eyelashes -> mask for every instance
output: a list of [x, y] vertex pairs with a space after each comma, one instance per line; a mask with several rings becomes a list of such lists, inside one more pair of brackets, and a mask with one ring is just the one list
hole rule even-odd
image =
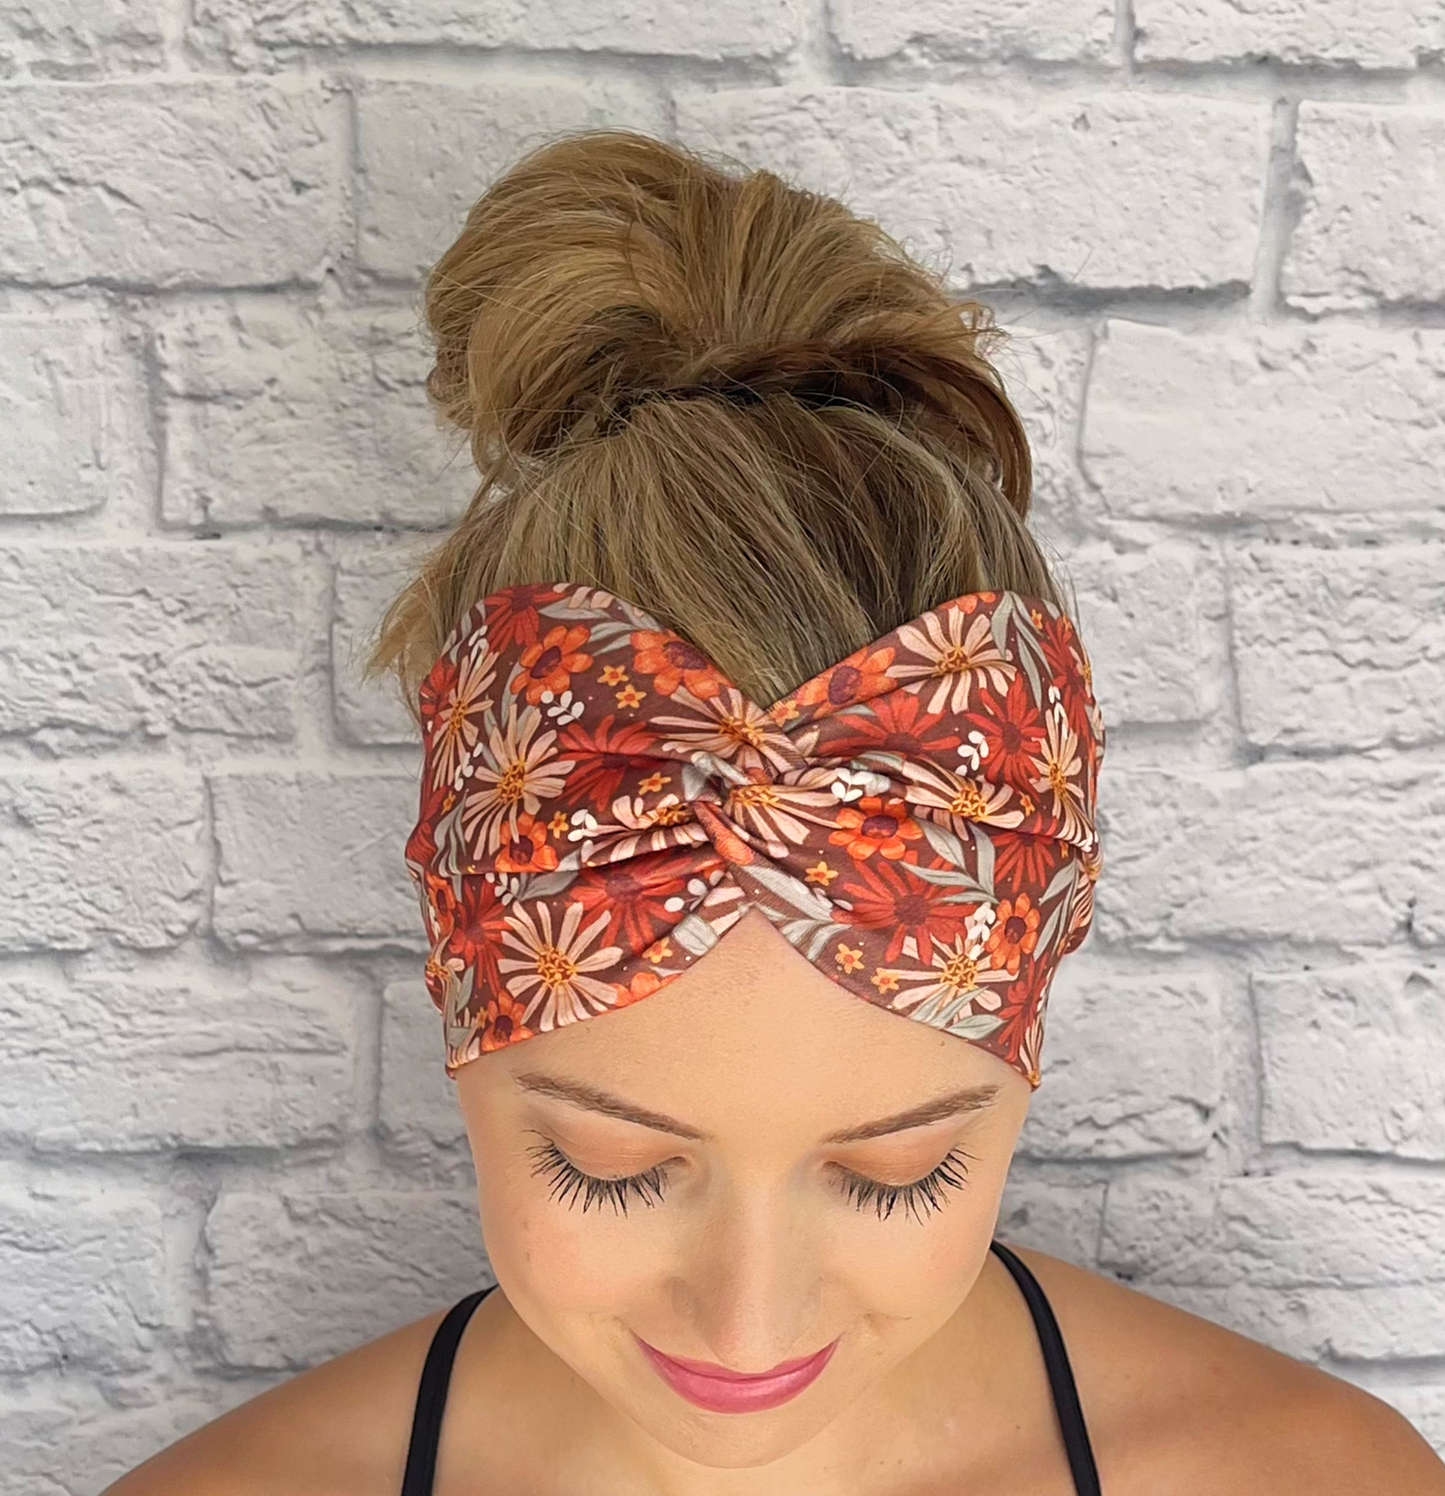
[[905, 1212], [921, 1222], [925, 1215], [940, 1210], [945, 1202], [944, 1190], [961, 1189], [966, 1185], [967, 1167], [962, 1160], [968, 1156], [959, 1149], [952, 1149], [930, 1174], [906, 1186], [889, 1186], [845, 1170], [845, 1192], [859, 1210], [865, 1210], [872, 1204], [879, 1219], [887, 1219], [900, 1204]]
[[545, 1139], [527, 1150], [534, 1159], [533, 1173], [549, 1180], [549, 1195], [570, 1207], [580, 1201], [584, 1213], [595, 1204], [611, 1203], [615, 1213], [627, 1215], [629, 1203], [634, 1198], [643, 1205], [652, 1206], [661, 1203], [666, 1180], [662, 1167], [658, 1166], [639, 1174], [619, 1178], [605, 1179], [583, 1173], [565, 1157], [551, 1140]]
[[[651, 1208], [663, 1202], [667, 1181], [665, 1169], [661, 1164], [638, 1174], [616, 1178], [601, 1178], [584, 1173], [565, 1157], [553, 1141], [537, 1133], [542, 1142], [527, 1149], [534, 1161], [533, 1174], [548, 1180], [550, 1197], [570, 1207], [580, 1204], [584, 1214], [595, 1205], [611, 1204], [615, 1214], [627, 1215], [631, 1202]], [[926, 1177], [903, 1186], [888, 1185], [840, 1168], [844, 1195], [859, 1211], [873, 1210], [879, 1219], [887, 1219], [897, 1209], [921, 1222], [926, 1216], [944, 1208], [946, 1192], [966, 1187], [968, 1154], [956, 1147]]]

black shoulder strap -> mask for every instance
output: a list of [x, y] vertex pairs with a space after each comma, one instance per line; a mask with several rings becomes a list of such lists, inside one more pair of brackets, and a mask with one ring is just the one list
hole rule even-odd
[[419, 1384], [401, 1496], [432, 1496], [439, 1441], [451, 1372], [461, 1337], [472, 1314], [492, 1288], [486, 1288], [471, 1293], [453, 1305], [438, 1325], [429, 1347]]
[[1059, 1423], [1078, 1496], [1101, 1496], [1100, 1481], [1082, 1409], [1064, 1341], [1051, 1306], [1037, 1278], [1014, 1252], [995, 1239], [990, 1248], [1008, 1268], [1021, 1290], [1033, 1317], [1046, 1366]]

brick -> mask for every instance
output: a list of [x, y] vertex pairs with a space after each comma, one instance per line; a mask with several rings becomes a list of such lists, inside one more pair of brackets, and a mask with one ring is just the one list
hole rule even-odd
[[20, 0], [0, 0], [0, 55], [25, 64], [35, 76], [87, 77], [106, 72], [126, 73], [165, 67], [164, 29], [159, 6], [152, 0], [90, 0], [86, 3], [73, 3], [53, 10]]
[[345, 552], [339, 557], [334, 576], [331, 651], [334, 710], [338, 727], [346, 741], [365, 745], [396, 744], [419, 745], [419, 733], [402, 700], [396, 676], [389, 674], [363, 683], [360, 673], [376, 637], [385, 609], [415, 576], [421, 556], [391, 545], [384, 551]]
[[475, 483], [475, 471], [451, 454], [456, 443], [439, 434], [423, 390], [430, 359], [414, 315], [391, 309], [327, 310], [280, 301], [229, 310], [216, 304], [186, 309], [156, 325], [155, 341], [166, 421], [166, 461], [162, 500], [163, 518], [174, 524], [222, 527], [266, 523], [323, 523], [434, 526], [457, 518]]
[[151, 949], [173, 945], [194, 930], [202, 912], [208, 840], [200, 775], [183, 768], [133, 764], [124, 768], [9, 771], [0, 776], [0, 951], [88, 950], [99, 936], [110, 936], [123, 946]]
[[95, 1367], [110, 1372], [140, 1369], [148, 1364], [164, 1319], [161, 1291], [166, 1271], [162, 1213], [155, 1201], [132, 1192], [87, 1180], [84, 1189], [40, 1195], [12, 1185], [0, 1186], [0, 1316], [7, 1329], [0, 1341], [0, 1372], [21, 1373], [59, 1365]]
[[9, 280], [62, 287], [84, 279], [150, 288], [270, 285], [290, 280], [316, 283], [341, 244], [342, 186], [345, 176], [342, 102], [312, 82], [174, 81], [75, 86], [43, 84], [15, 87], [0, 95], [0, 137], [9, 142], [0, 171], [0, 274]]
[[1438, 0], [1334, 0], [1326, 6], [1295, 0], [1134, 0], [1135, 56], [1141, 62], [1235, 63], [1268, 60], [1294, 65], [1325, 65], [1396, 69], [1417, 67], [1425, 55], [1445, 48], [1445, 9]]
[[1160, 968], [1138, 973], [1097, 970], [1084, 975], [1061, 967], [1050, 1001], [1044, 1057], [1044, 1087], [1033, 1105], [1020, 1142], [1020, 1152], [1037, 1157], [1080, 1158], [1122, 1158], [1201, 1151], [1211, 1138], [1214, 1113], [1222, 1100], [1222, 1039], [1225, 1031], [1217, 982], [1210, 973]]
[[[266, 1390], [276, 1378], [240, 1377], [197, 1387], [189, 1385], [165, 1386], [167, 1379], [158, 1367], [147, 1368], [144, 1402], [112, 1410], [95, 1394], [77, 1396], [77, 1388], [41, 1387], [35, 1378], [23, 1390], [24, 1404], [0, 1409], [0, 1449], [5, 1450], [5, 1467], [0, 1486], [6, 1496], [95, 1496], [155, 1454], [230, 1409]], [[137, 1397], [136, 1389], [127, 1386], [125, 1396]]]
[[1299, 512], [1379, 515], [1382, 492], [1388, 494], [1392, 514], [1433, 513], [1438, 505], [1438, 473], [1445, 460], [1445, 429], [1436, 418], [1445, 364], [1445, 334], [1438, 330], [1382, 331], [1350, 325], [1277, 326], [1220, 336], [1110, 318], [1097, 347], [1081, 439], [1081, 463], [1112, 514], [1125, 518], [1176, 520], [1223, 517], [1259, 519]]
[[1107, 791], [1101, 787], [1099, 821], [1106, 866], [1096, 892], [1100, 930], [1108, 940], [1196, 939], [1297, 941], [1387, 943], [1408, 927], [1413, 907], [1442, 879], [1442, 839], [1445, 835], [1445, 777], [1424, 763], [1344, 760], [1318, 762], [1279, 760], [1237, 768], [1180, 772], [1116, 766]]
[[914, 254], [940, 265], [959, 286], [1063, 280], [1078, 288], [1245, 286], [1253, 273], [1271, 125], [1265, 108], [1192, 97], [1110, 93], [1079, 101], [1030, 92], [982, 105], [969, 94], [884, 89], [785, 87], [682, 94], [677, 99], [678, 131], [687, 144], [725, 150], [754, 165], [770, 167], [806, 187], [839, 197], [864, 216], [877, 219]]
[[1410, 910], [1409, 931], [1420, 945], [1431, 946], [1445, 945], [1445, 879], [1437, 879], [1426, 884], [1414, 895]]
[[214, 902], [214, 930], [225, 943], [244, 948], [320, 949], [396, 947], [424, 950], [425, 938], [415, 887], [406, 873], [402, 848], [418, 813], [419, 780], [415, 775], [329, 772], [324, 770], [221, 770], [210, 778], [220, 864]]
[[1247, 739], [1264, 747], [1365, 749], [1384, 745], [1412, 747], [1445, 737], [1445, 547], [1417, 542], [1381, 546], [1321, 548], [1272, 544], [1252, 546], [1235, 555], [1231, 582], [1233, 649], [1238, 674], [1241, 720]]
[[196, 22], [232, 40], [237, 32], [247, 30], [259, 46], [422, 45], [630, 53], [708, 58], [774, 56], [789, 50], [799, 35], [798, 0], [718, 0], [703, 8], [682, 0], [639, 0], [623, 5], [596, 6], [583, 0], [507, 0], [503, 3], [461, 9], [442, 0], [418, 0], [401, 9], [365, 0], [299, 0], [256, 7], [237, 0], [201, 0], [196, 9]]
[[1087, 582], [1087, 591], [1080, 591], [1078, 625], [1093, 666], [1095, 692], [1107, 725], [1125, 722], [1163, 724], [1198, 721], [1206, 714], [1201, 682], [1204, 674], [1203, 614], [1198, 547], [1163, 541], [1137, 551], [1087, 550], [1071, 556], [1070, 574]]
[[1089, 1268], [1096, 1262], [1105, 1186], [1072, 1178], [1066, 1180], [1038, 1178], [1030, 1174], [1028, 1160], [1022, 1160], [1011, 1169], [1001, 1203], [995, 1235], [1008, 1244], [1019, 1244]]
[[340, 1193], [224, 1193], [207, 1217], [204, 1236], [209, 1258], [204, 1319], [218, 1360], [224, 1365], [266, 1368], [310, 1366], [345, 1352], [440, 1308], [493, 1279], [484, 1254], [474, 1194], [356, 1189]]
[[489, 184], [528, 150], [555, 136], [592, 128], [635, 128], [660, 137], [667, 134], [666, 120], [652, 91], [622, 89], [593, 78], [581, 86], [553, 79], [543, 83], [497, 80], [482, 86], [459, 87], [432, 82], [366, 80], [357, 90], [359, 261], [368, 271], [410, 281], [424, 275], [462, 230], [472, 206]]
[[1263, 1140], [1333, 1151], [1362, 1151], [1415, 1159], [1445, 1160], [1445, 975], [1437, 965], [1376, 958], [1320, 971], [1254, 972], [1251, 981], [1259, 1023], [1262, 1064]]
[[12, 641], [0, 657], [0, 732], [35, 734], [46, 739], [69, 733], [90, 745], [152, 739], [178, 731], [288, 740], [295, 730], [294, 705], [302, 627], [297, 608], [299, 553], [289, 545], [257, 544], [244, 547], [188, 540], [171, 543], [103, 544], [0, 547], [0, 635]]
[[1394, 1406], [1432, 1446], [1438, 1455], [1445, 1460], [1445, 1376], [1433, 1383], [1389, 1384], [1372, 1389], [1374, 1395]]
[[834, 37], [848, 56], [870, 60], [902, 54], [973, 60], [1107, 61], [1113, 52], [1114, 12], [1112, 0], [1023, 0], [1023, 4], [999, 0], [977, 0], [963, 7], [950, 0], [905, 0], [882, 8], [868, 0], [829, 0], [829, 16]]
[[342, 1138], [352, 1110], [354, 1051], [351, 981], [329, 965], [293, 959], [258, 962], [243, 973], [186, 957], [121, 965], [113, 959], [69, 968], [63, 977], [40, 966], [12, 967], [0, 974], [0, 1065], [8, 1079], [0, 1095], [0, 1135], [44, 1149], [128, 1151], [174, 1148], [280, 1147]]
[[392, 1150], [415, 1160], [431, 1162], [438, 1148], [454, 1148], [465, 1143], [467, 1137], [456, 1086], [444, 1073], [445, 1050], [441, 1018], [421, 979], [389, 983], [384, 992], [381, 1056], [380, 1129]]
[[0, 315], [0, 425], [6, 432], [5, 480], [0, 486], [0, 516], [56, 516], [97, 511], [113, 496], [133, 497], [141, 482], [140, 461], [144, 446], [136, 420], [126, 423], [120, 413], [138, 410], [144, 397], [143, 375], [133, 354], [115, 347], [101, 321], [88, 315]]
[[1141, 1284], [1149, 1294], [1302, 1360], [1370, 1363], [1432, 1358], [1445, 1353], [1445, 1296], [1437, 1283], [1336, 1288], [1316, 1287], [1263, 1287], [1242, 1283], [1219, 1288], [1169, 1284]]
[[1275, 1288], [1318, 1286], [1352, 1290], [1366, 1286], [1429, 1284], [1436, 1293], [1445, 1292], [1445, 1259], [1438, 1247], [1445, 1225], [1445, 1178], [1430, 1176], [1316, 1176], [1258, 1175], [1220, 1180], [1169, 1178], [1134, 1173], [1111, 1180], [1105, 1197], [1102, 1264], [1155, 1282], [1225, 1288], [1239, 1284]]
[[[1395, 302], [1439, 301], [1445, 297], [1445, 267], [1437, 250], [1445, 231], [1445, 111], [1345, 103], [1300, 102], [1296, 138], [1302, 203], [1281, 270], [1281, 291], [1289, 305], [1315, 312]], [[1415, 461], [1427, 461], [1416, 440]]]
[[1031, 452], [1033, 484], [1033, 519], [1041, 530], [1068, 533], [1070, 518], [1080, 509], [1082, 484], [1076, 458], [1076, 433], [1092, 346], [1092, 335], [1088, 327], [1060, 327], [1031, 331], [1017, 325], [1008, 327], [1009, 339], [994, 359], [1009, 398], [1025, 424]]

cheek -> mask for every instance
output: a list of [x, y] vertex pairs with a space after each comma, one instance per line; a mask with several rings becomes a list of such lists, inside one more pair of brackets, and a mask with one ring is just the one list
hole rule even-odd
[[952, 1313], [975, 1280], [987, 1253], [996, 1225], [1010, 1154], [982, 1146], [969, 1149], [976, 1154], [965, 1190], [948, 1194], [941, 1210], [915, 1218], [897, 1206], [889, 1218], [879, 1220], [874, 1210], [841, 1212], [835, 1224], [833, 1259], [857, 1303], [871, 1313], [901, 1320], [927, 1320]]
[[846, 1279], [854, 1302], [868, 1313], [903, 1322], [950, 1314], [972, 1282], [988, 1248], [997, 1210], [976, 1200], [959, 1199], [920, 1222], [897, 1211], [882, 1222], [870, 1211], [838, 1223], [834, 1261], [840, 1277]]
[[548, 1181], [532, 1175], [529, 1163], [480, 1156], [476, 1159], [481, 1223], [489, 1259], [504, 1290], [514, 1303], [535, 1305], [550, 1318], [577, 1315], [616, 1316], [665, 1276], [669, 1256], [661, 1222], [646, 1221], [646, 1208], [634, 1205], [627, 1216], [615, 1215], [609, 1203], [584, 1211], [550, 1198]]

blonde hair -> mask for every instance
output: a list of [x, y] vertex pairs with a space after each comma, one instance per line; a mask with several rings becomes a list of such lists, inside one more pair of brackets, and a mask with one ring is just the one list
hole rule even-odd
[[691, 642], [762, 708], [889, 630], [965, 592], [1012, 589], [1066, 607], [1028, 525], [1032, 465], [1023, 425], [988, 357], [1006, 336], [981, 302], [952, 300], [941, 278], [914, 261], [877, 225], [766, 170], [738, 170], [632, 131], [594, 131], [564, 136], [532, 151], [487, 190], [425, 282], [425, 314], [437, 351], [426, 389], [441, 417], [467, 432], [481, 481], [464, 515], [385, 612], [365, 673], [394, 670], [414, 718], [418, 685], [467, 609], [490, 592], [517, 584], [563, 582], [598, 586], [635, 604]]

